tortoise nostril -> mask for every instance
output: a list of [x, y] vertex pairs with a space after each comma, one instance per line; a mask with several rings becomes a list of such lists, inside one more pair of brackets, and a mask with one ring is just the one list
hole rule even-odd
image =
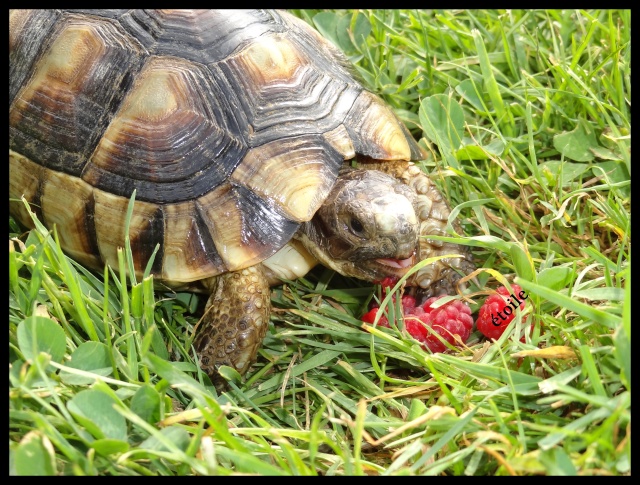
[[400, 226], [398, 233], [402, 235], [407, 235], [412, 238], [417, 238], [418, 231], [418, 227], [417, 224], [415, 224], [409, 221], [404, 221]]

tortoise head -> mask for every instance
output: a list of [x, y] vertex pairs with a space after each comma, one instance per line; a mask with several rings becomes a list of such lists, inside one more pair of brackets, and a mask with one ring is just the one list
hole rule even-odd
[[298, 236], [305, 246], [322, 264], [335, 270], [344, 275], [376, 282], [386, 277], [401, 277], [414, 265], [418, 238], [419, 224], [414, 207], [416, 194], [412, 189], [391, 176], [375, 170], [350, 170], [341, 174], [325, 202], [310, 221], [304, 223]]

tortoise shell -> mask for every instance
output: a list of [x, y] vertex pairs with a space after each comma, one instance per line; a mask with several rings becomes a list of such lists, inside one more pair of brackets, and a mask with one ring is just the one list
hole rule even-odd
[[[300, 19], [281, 11], [97, 10], [18, 10], [10, 13], [10, 198], [25, 197], [48, 228], [56, 225], [62, 247], [75, 259], [94, 268], [117, 264], [117, 248], [124, 246], [125, 214], [134, 188], [136, 201], [129, 233], [136, 271], [141, 273], [159, 243], [151, 273], [169, 284], [180, 285], [260, 263], [284, 246], [303, 222], [310, 220], [327, 196], [344, 161], [359, 155], [380, 160], [412, 160], [425, 158], [419, 146], [381, 99], [362, 88], [343, 54]], [[11, 211], [24, 225], [32, 225], [23, 203], [13, 201]]]

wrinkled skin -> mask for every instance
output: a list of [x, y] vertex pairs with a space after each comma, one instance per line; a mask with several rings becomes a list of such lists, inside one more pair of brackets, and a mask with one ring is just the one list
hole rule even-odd
[[[424, 296], [455, 293], [458, 280], [475, 269], [469, 251], [461, 246], [430, 239], [429, 235], [446, 235], [445, 229], [450, 210], [440, 193], [424, 173], [412, 164], [406, 162], [402, 164], [388, 164], [381, 166], [387, 171], [344, 168], [329, 196], [310, 222], [305, 222], [295, 236], [313, 260], [312, 266], [316, 261], [344, 275], [375, 282], [387, 277], [400, 279], [419, 261], [438, 255], [461, 254], [464, 258], [446, 258], [424, 267], [409, 278], [408, 284], [419, 288]], [[200, 364], [218, 386], [222, 383], [217, 373], [218, 365], [230, 365], [243, 374], [254, 360], [266, 332], [270, 307], [269, 276], [263, 263], [247, 269], [213, 278], [210, 287], [212, 294], [207, 304], [207, 311], [194, 344], [201, 357]]]

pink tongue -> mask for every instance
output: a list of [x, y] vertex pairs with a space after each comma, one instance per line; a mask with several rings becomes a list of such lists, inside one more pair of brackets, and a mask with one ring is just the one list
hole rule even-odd
[[403, 260], [387, 258], [381, 258], [375, 260], [382, 264], [396, 268], [406, 268], [412, 265], [414, 259], [412, 255], [411, 257]]

